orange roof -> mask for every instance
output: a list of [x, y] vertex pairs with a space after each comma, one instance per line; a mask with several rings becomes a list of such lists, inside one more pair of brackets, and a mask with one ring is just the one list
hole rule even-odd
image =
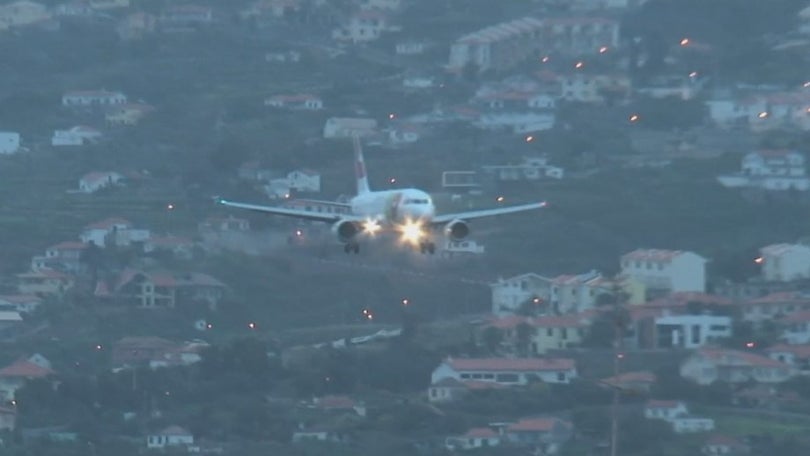
[[810, 359], [810, 345], [795, 345], [779, 344], [772, 347], [770, 347], [766, 350], [769, 354], [780, 353], [789, 353], [798, 358], [803, 359]]
[[685, 253], [684, 251], [653, 249], [638, 249], [624, 255], [621, 259], [658, 262], [670, 262], [675, 258]]
[[85, 229], [110, 229], [114, 226], [119, 225], [132, 226], [131, 222], [123, 218], [119, 217], [112, 217], [86, 226]]
[[87, 248], [87, 244], [81, 242], [73, 241], [66, 241], [52, 246], [47, 249], [50, 250], [82, 250]]
[[570, 370], [575, 368], [574, 360], [561, 358], [555, 359], [526, 358], [449, 358], [445, 362], [452, 368], [456, 370], [463, 371], [475, 370], [478, 371], [547, 371]]
[[733, 303], [730, 299], [719, 296], [704, 293], [694, 292], [674, 292], [644, 304], [645, 306], [654, 307], [668, 307], [685, 306], [692, 302], [706, 304], [729, 305]]
[[636, 372], [629, 372], [613, 377], [603, 379], [603, 382], [615, 385], [619, 385], [629, 383], [653, 383], [658, 379], [654, 373], [647, 371], [638, 371]]
[[32, 362], [25, 360], [20, 360], [0, 370], [0, 377], [7, 378], [41, 378], [53, 374], [52, 370], [38, 365]]
[[488, 438], [497, 437], [498, 435], [496, 432], [489, 428], [483, 427], [479, 427], [477, 428], [472, 428], [465, 433], [462, 437], [471, 438]]
[[355, 401], [347, 396], [344, 395], [340, 396], [326, 396], [316, 399], [316, 405], [322, 408], [327, 409], [352, 409], [355, 405]]
[[569, 426], [568, 424], [557, 418], [549, 417], [542, 418], [532, 418], [522, 419], [508, 427], [508, 432], [552, 432], [558, 425]]
[[706, 358], [722, 366], [740, 366], [763, 367], [790, 368], [785, 364], [771, 359], [767, 357], [751, 353], [741, 351], [709, 348], [704, 348], [697, 351], [697, 354]]
[[784, 323], [803, 323], [810, 322], [810, 311], [807, 310], [805, 311], [794, 312], [778, 320], [779, 322]]

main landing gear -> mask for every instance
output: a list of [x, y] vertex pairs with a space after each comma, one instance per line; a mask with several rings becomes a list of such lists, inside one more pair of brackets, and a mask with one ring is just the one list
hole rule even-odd
[[355, 242], [352, 242], [344, 244], [344, 252], [347, 254], [351, 253], [358, 254], [360, 249], [359, 243]]
[[434, 243], [430, 241], [426, 241], [424, 242], [420, 242], [419, 245], [420, 253], [433, 255], [435, 252], [436, 248], [435, 243]]

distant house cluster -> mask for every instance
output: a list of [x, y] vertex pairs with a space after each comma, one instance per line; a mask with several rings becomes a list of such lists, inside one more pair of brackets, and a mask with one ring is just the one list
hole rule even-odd
[[509, 69], [531, 57], [545, 54], [558, 53], [572, 55], [595, 53], [603, 46], [614, 47], [618, 45], [619, 35], [619, 22], [608, 17], [580, 17], [536, 19], [532, 16], [487, 27], [459, 38], [451, 47], [447, 68], [452, 71], [461, 71], [469, 65], [477, 71], [495, 70], [502, 71]]
[[771, 191], [805, 191], [810, 190], [810, 178], [806, 174], [806, 167], [805, 158], [802, 153], [791, 150], [762, 150], [746, 154], [742, 160], [741, 169], [739, 173], [718, 176], [719, 182], [724, 186], [732, 188], [753, 188]]
[[285, 175], [275, 170], [264, 168], [259, 161], [251, 161], [242, 164], [238, 170], [238, 176], [242, 179], [253, 183], [260, 187], [269, 198], [279, 200], [287, 200], [298, 194], [313, 194], [321, 192], [321, 174], [314, 170], [305, 168], [291, 171]]

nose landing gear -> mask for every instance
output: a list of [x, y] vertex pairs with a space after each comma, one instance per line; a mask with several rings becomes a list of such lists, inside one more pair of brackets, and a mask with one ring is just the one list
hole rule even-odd
[[345, 244], [344, 245], [344, 252], [347, 254], [351, 253], [358, 254], [360, 249], [359, 243], [355, 242], [350, 242]]
[[423, 241], [425, 242], [420, 242], [419, 245], [420, 253], [433, 255], [435, 253], [435, 249], [436, 249], [435, 245], [436, 244], [431, 241]]

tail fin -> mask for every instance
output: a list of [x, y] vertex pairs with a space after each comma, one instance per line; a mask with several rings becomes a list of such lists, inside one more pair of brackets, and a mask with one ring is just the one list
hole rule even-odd
[[360, 140], [358, 136], [354, 134], [353, 138], [353, 142], [355, 161], [355, 167], [357, 191], [358, 195], [370, 192], [364, 159], [363, 156]]

